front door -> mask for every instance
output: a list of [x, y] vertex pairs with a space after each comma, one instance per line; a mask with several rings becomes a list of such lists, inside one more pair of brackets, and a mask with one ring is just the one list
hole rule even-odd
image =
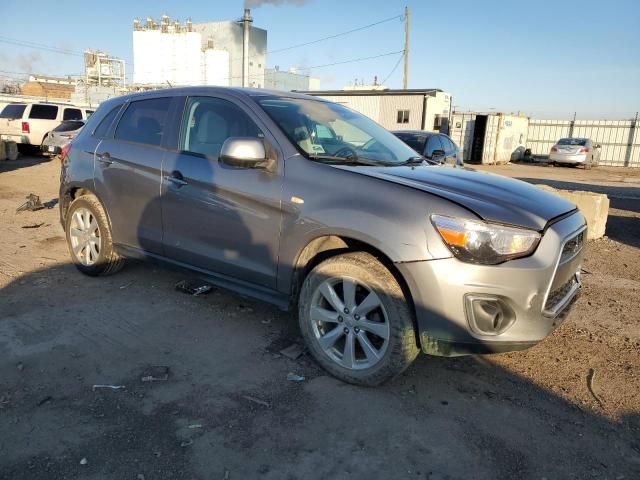
[[[218, 159], [224, 140], [231, 137], [255, 137], [264, 139], [271, 147], [275, 142], [246, 106], [235, 103], [231, 98], [207, 97], [187, 97], [180, 132], [178, 152], [168, 152], [163, 164], [162, 209], [165, 255], [179, 262], [271, 288], [275, 288], [281, 216], [282, 158], [278, 158], [277, 167], [273, 172], [262, 169], [229, 166]], [[273, 148], [266, 148], [273, 155], [281, 156]]]

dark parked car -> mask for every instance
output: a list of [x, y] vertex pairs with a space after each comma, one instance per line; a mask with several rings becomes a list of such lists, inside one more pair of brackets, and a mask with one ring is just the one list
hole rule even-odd
[[312, 355], [328, 372], [348, 382], [374, 386], [404, 370], [420, 352], [445, 356], [525, 349], [542, 340], [560, 323], [579, 290], [585, 220], [573, 204], [526, 183], [490, 174], [432, 165], [388, 131], [364, 116], [338, 104], [303, 95], [261, 90], [194, 87], [154, 91], [111, 99], [101, 105], [63, 155], [60, 192], [60, 211], [73, 263], [84, 273], [93, 276], [112, 274], [121, 268], [125, 257], [156, 259], [191, 270], [214, 284], [297, 311], [301, 333]]
[[460, 154], [458, 146], [446, 135], [440, 133], [416, 130], [403, 130], [401, 131], [393, 131], [392, 133], [408, 145], [415, 151], [426, 158], [441, 163], [460, 167], [464, 166], [463, 158]]

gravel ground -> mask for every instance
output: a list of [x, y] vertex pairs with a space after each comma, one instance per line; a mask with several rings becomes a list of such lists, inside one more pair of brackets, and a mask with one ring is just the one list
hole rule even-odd
[[[587, 244], [583, 293], [567, 320], [552, 336], [528, 351], [510, 354], [450, 359], [422, 357], [401, 377], [377, 389], [353, 387], [329, 378], [305, 355], [293, 361], [277, 353], [284, 347], [300, 341], [294, 317], [272, 307], [219, 290], [196, 298], [173, 290], [175, 283], [189, 275], [149, 264], [131, 263], [118, 275], [97, 279], [81, 276], [70, 263], [56, 207], [35, 212], [14, 213], [30, 191], [46, 202], [56, 200], [60, 164], [29, 157], [0, 165], [0, 479], [192, 479], [413, 478], [640, 479], [640, 211], [640, 170], [598, 169], [590, 171], [517, 165], [490, 168], [495, 172], [557, 187], [601, 191], [610, 195], [612, 205], [606, 239]], [[306, 376], [303, 382], [287, 381], [288, 372]], [[99, 384], [123, 386], [117, 389], [92, 387]]]

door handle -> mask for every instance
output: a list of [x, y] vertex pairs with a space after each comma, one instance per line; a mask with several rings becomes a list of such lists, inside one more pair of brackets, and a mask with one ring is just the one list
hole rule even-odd
[[112, 164], [113, 160], [112, 161], [109, 152], [105, 152], [103, 153], [96, 154], [96, 157], [98, 161], [108, 166]]
[[180, 171], [173, 171], [170, 176], [166, 177], [168, 181], [172, 183], [178, 187], [180, 187], [188, 184], [188, 182], [184, 180], [184, 178]]

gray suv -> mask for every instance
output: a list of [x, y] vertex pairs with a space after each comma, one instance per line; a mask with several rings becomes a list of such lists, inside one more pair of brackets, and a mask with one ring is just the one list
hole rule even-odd
[[81, 272], [93, 276], [111, 274], [122, 268], [125, 257], [156, 259], [188, 269], [212, 283], [298, 312], [300, 331], [315, 360], [335, 377], [355, 384], [376, 385], [405, 370], [420, 352], [443, 356], [512, 351], [530, 347], [545, 338], [561, 321], [578, 292], [586, 224], [575, 205], [526, 183], [494, 175], [444, 167], [430, 162], [375, 122], [341, 105], [299, 94], [243, 89], [195, 87], [154, 91], [111, 99], [103, 103], [63, 155], [59, 207], [72, 259]]

